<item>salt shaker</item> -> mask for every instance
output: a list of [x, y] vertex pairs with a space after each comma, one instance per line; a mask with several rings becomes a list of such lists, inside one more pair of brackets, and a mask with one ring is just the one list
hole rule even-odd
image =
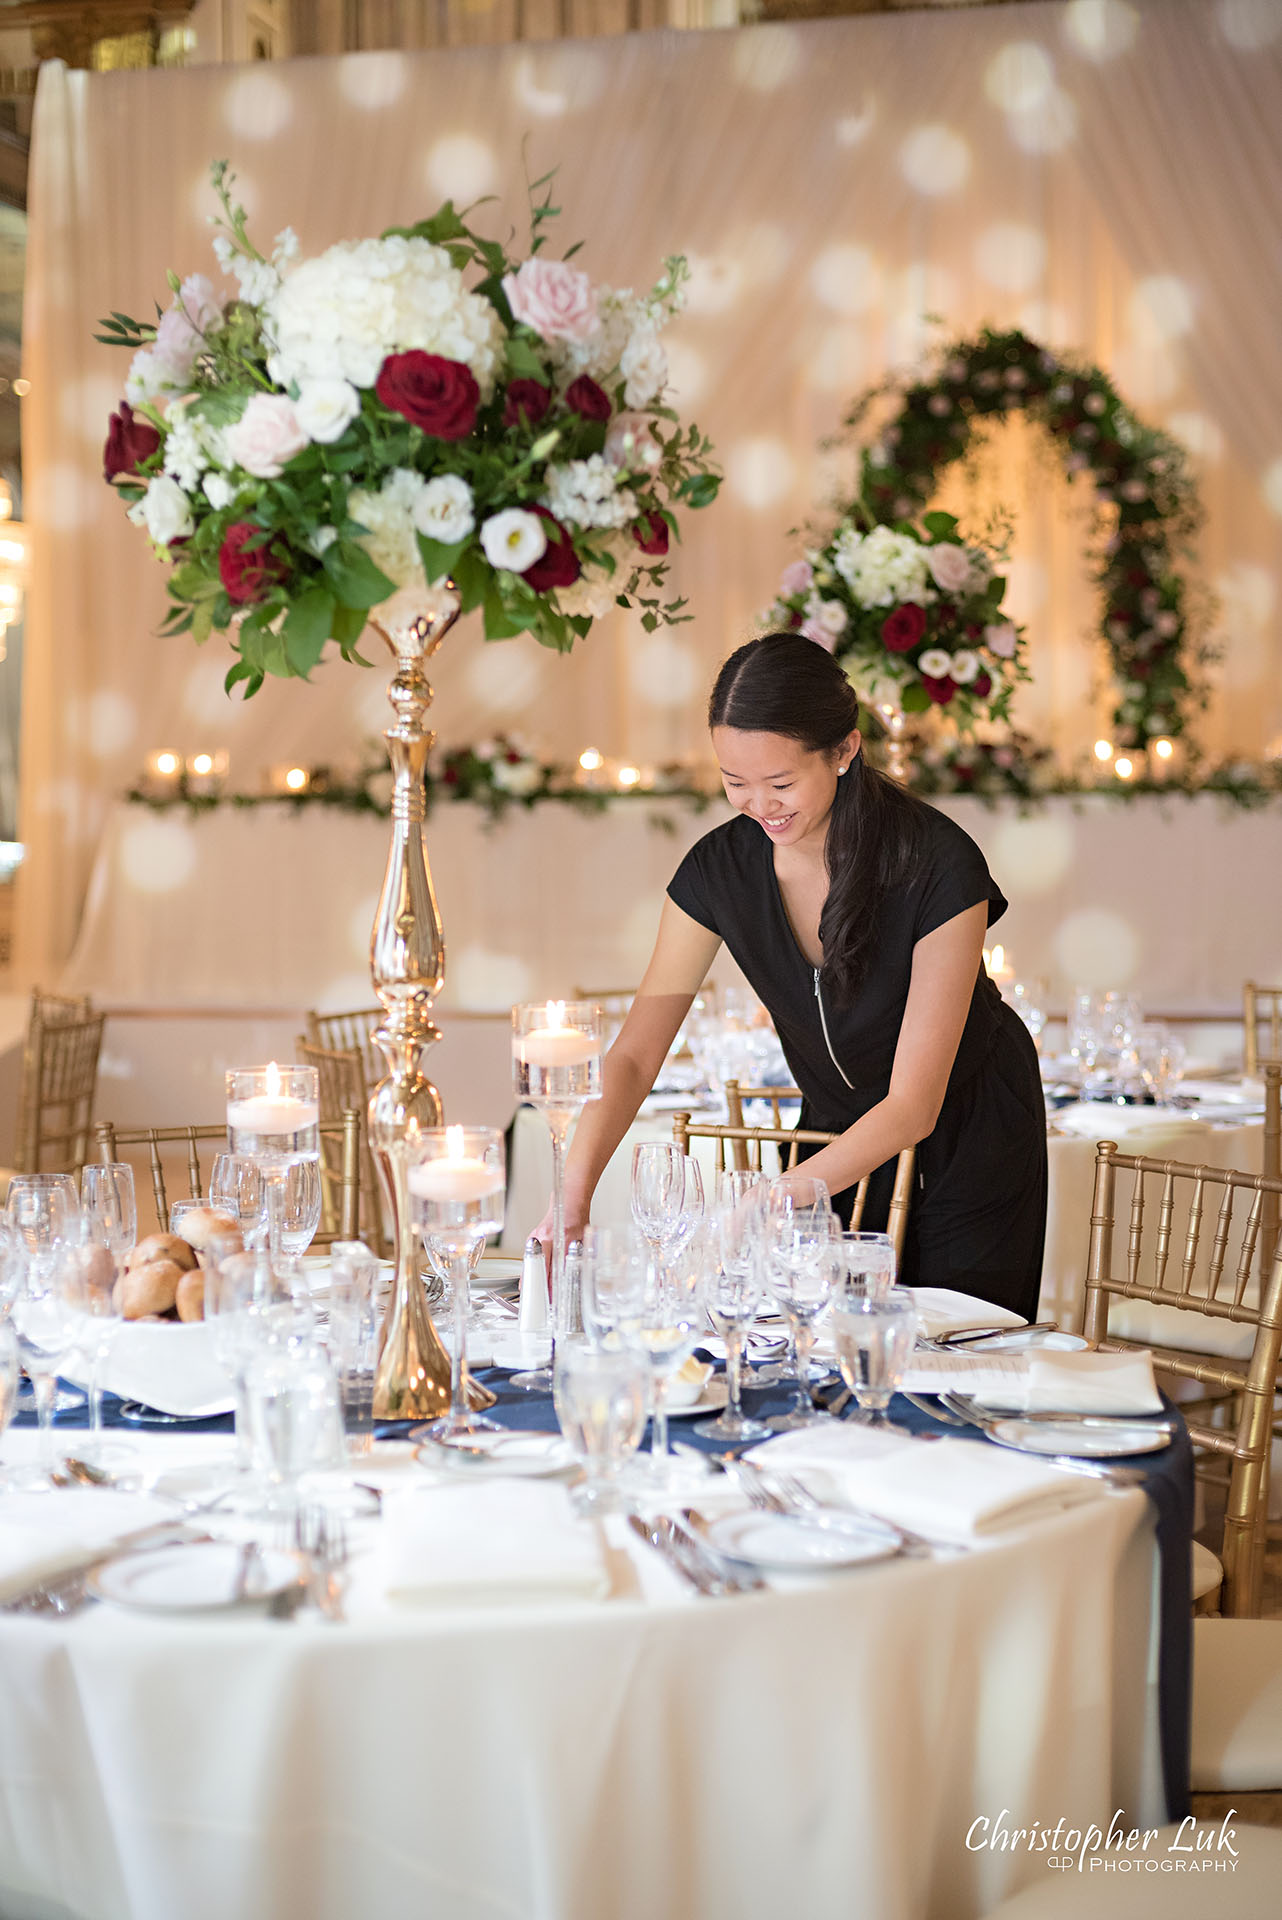
[[550, 1315], [546, 1261], [541, 1243], [536, 1236], [531, 1236], [525, 1246], [520, 1283], [518, 1323], [521, 1333], [544, 1333], [548, 1328]]

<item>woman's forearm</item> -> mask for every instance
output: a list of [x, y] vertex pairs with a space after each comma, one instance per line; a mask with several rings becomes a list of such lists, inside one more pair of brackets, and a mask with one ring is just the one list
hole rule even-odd
[[845, 1191], [907, 1147], [915, 1145], [930, 1129], [922, 1124], [921, 1112], [911, 1103], [898, 1098], [892, 1093], [826, 1146], [810, 1156], [799, 1166], [798, 1171], [824, 1180], [831, 1194]]

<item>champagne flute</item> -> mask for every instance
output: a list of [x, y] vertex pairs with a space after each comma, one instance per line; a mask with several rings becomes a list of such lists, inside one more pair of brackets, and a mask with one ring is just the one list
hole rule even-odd
[[[551, 1339], [554, 1364], [556, 1339], [563, 1326], [565, 1266], [564, 1162], [571, 1127], [586, 1101], [602, 1097], [602, 1022], [600, 1008], [590, 1003], [554, 1001], [517, 1005], [512, 1009], [514, 1082], [517, 1099], [540, 1109], [550, 1132], [553, 1163], [551, 1289]], [[553, 1364], [511, 1375], [512, 1385], [538, 1391], [550, 1391], [553, 1384]]]
[[407, 1187], [425, 1245], [432, 1244], [448, 1261], [453, 1321], [451, 1404], [448, 1414], [425, 1428], [426, 1436], [448, 1445], [468, 1441], [480, 1434], [504, 1431], [499, 1424], [468, 1406], [466, 1356], [471, 1260], [476, 1248], [503, 1228], [505, 1194], [503, 1135], [494, 1128], [452, 1126], [422, 1129], [415, 1137]]

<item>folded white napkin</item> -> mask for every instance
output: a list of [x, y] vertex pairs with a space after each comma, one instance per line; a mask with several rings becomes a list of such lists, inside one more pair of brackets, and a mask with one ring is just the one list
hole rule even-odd
[[1147, 1353], [1108, 1353], [1035, 1350], [1028, 1357], [1027, 1383], [1024, 1405], [1028, 1412], [1066, 1412], [1086, 1414], [1148, 1414], [1161, 1412], [1162, 1402], [1155, 1383], [1151, 1356]]
[[1144, 1105], [1118, 1106], [1103, 1102], [1084, 1102], [1058, 1109], [1052, 1118], [1055, 1128], [1099, 1141], [1108, 1139], [1120, 1142], [1127, 1137], [1150, 1136], [1167, 1132], [1181, 1137], [1207, 1130], [1206, 1123], [1196, 1114], [1187, 1110]]
[[798, 1475], [815, 1495], [849, 1503], [932, 1538], [966, 1543], [1035, 1520], [1063, 1507], [1100, 1496], [1103, 1483], [1069, 1474], [1024, 1454], [970, 1441], [945, 1439], [935, 1442], [906, 1441], [855, 1426], [833, 1423], [832, 1427], [809, 1429], [781, 1436], [753, 1450], [754, 1460]]
[[945, 1289], [919, 1287], [905, 1290], [911, 1294], [918, 1313], [919, 1333], [931, 1339], [948, 1332], [994, 1327], [1018, 1327], [1027, 1324], [1024, 1318], [1013, 1311], [967, 1294]]
[[565, 1487], [545, 1482], [494, 1479], [485, 1483], [405, 1491], [385, 1496], [379, 1550], [381, 1583], [389, 1599], [403, 1603], [463, 1604], [478, 1601], [516, 1601], [533, 1598], [596, 1598], [608, 1592], [608, 1576], [597, 1529], [574, 1513]]
[[[122, 1399], [138, 1401], [161, 1412], [188, 1417], [209, 1417], [233, 1410], [235, 1403], [233, 1382], [215, 1353], [215, 1329], [211, 1322], [123, 1324], [112, 1339], [110, 1351], [101, 1369], [100, 1380], [104, 1388]], [[67, 1376], [81, 1385], [88, 1384], [82, 1359], [67, 1364]]]
[[0, 1494], [0, 1602], [15, 1597], [25, 1589], [82, 1561], [89, 1554], [107, 1550], [126, 1533], [177, 1518], [172, 1502], [104, 1490], [75, 1488], [50, 1492]]

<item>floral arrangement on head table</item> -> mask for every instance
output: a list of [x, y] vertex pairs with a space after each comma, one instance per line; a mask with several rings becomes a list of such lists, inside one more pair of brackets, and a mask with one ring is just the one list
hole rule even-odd
[[225, 160], [213, 164], [215, 255], [239, 291], [219, 291], [205, 275], [169, 276], [173, 303], [150, 324], [113, 312], [97, 339], [134, 349], [123, 402], [111, 418], [104, 473], [170, 566], [168, 633], [228, 631], [239, 656], [226, 681], [254, 694], [267, 674], [308, 677], [331, 639], [351, 659], [371, 611], [397, 596], [402, 613], [449, 579], [465, 611], [481, 608], [487, 640], [529, 631], [543, 644], [567, 651], [611, 605], [639, 606], [645, 628], [686, 618], [682, 599], [665, 599], [666, 558], [678, 508], [709, 505], [720, 484], [708, 440], [663, 403], [668, 370], [659, 332], [682, 303], [686, 261], [670, 257], [658, 285], [643, 296], [594, 284], [566, 260], [544, 258], [545, 226], [554, 216], [550, 174], [530, 186], [531, 241], [523, 261], [474, 231], [449, 201], [427, 220], [299, 260], [297, 238], [286, 228], [268, 259], [252, 245]]
[[984, 544], [960, 541], [956, 517], [936, 510], [915, 523], [873, 524], [845, 515], [824, 543], [785, 569], [775, 602], [764, 617], [772, 624], [795, 629], [833, 651], [864, 702], [909, 714], [939, 708], [965, 732], [980, 720], [1005, 720], [1015, 683], [1026, 678], [1023, 631], [1001, 613], [1006, 582], [997, 569], [997, 555]]

